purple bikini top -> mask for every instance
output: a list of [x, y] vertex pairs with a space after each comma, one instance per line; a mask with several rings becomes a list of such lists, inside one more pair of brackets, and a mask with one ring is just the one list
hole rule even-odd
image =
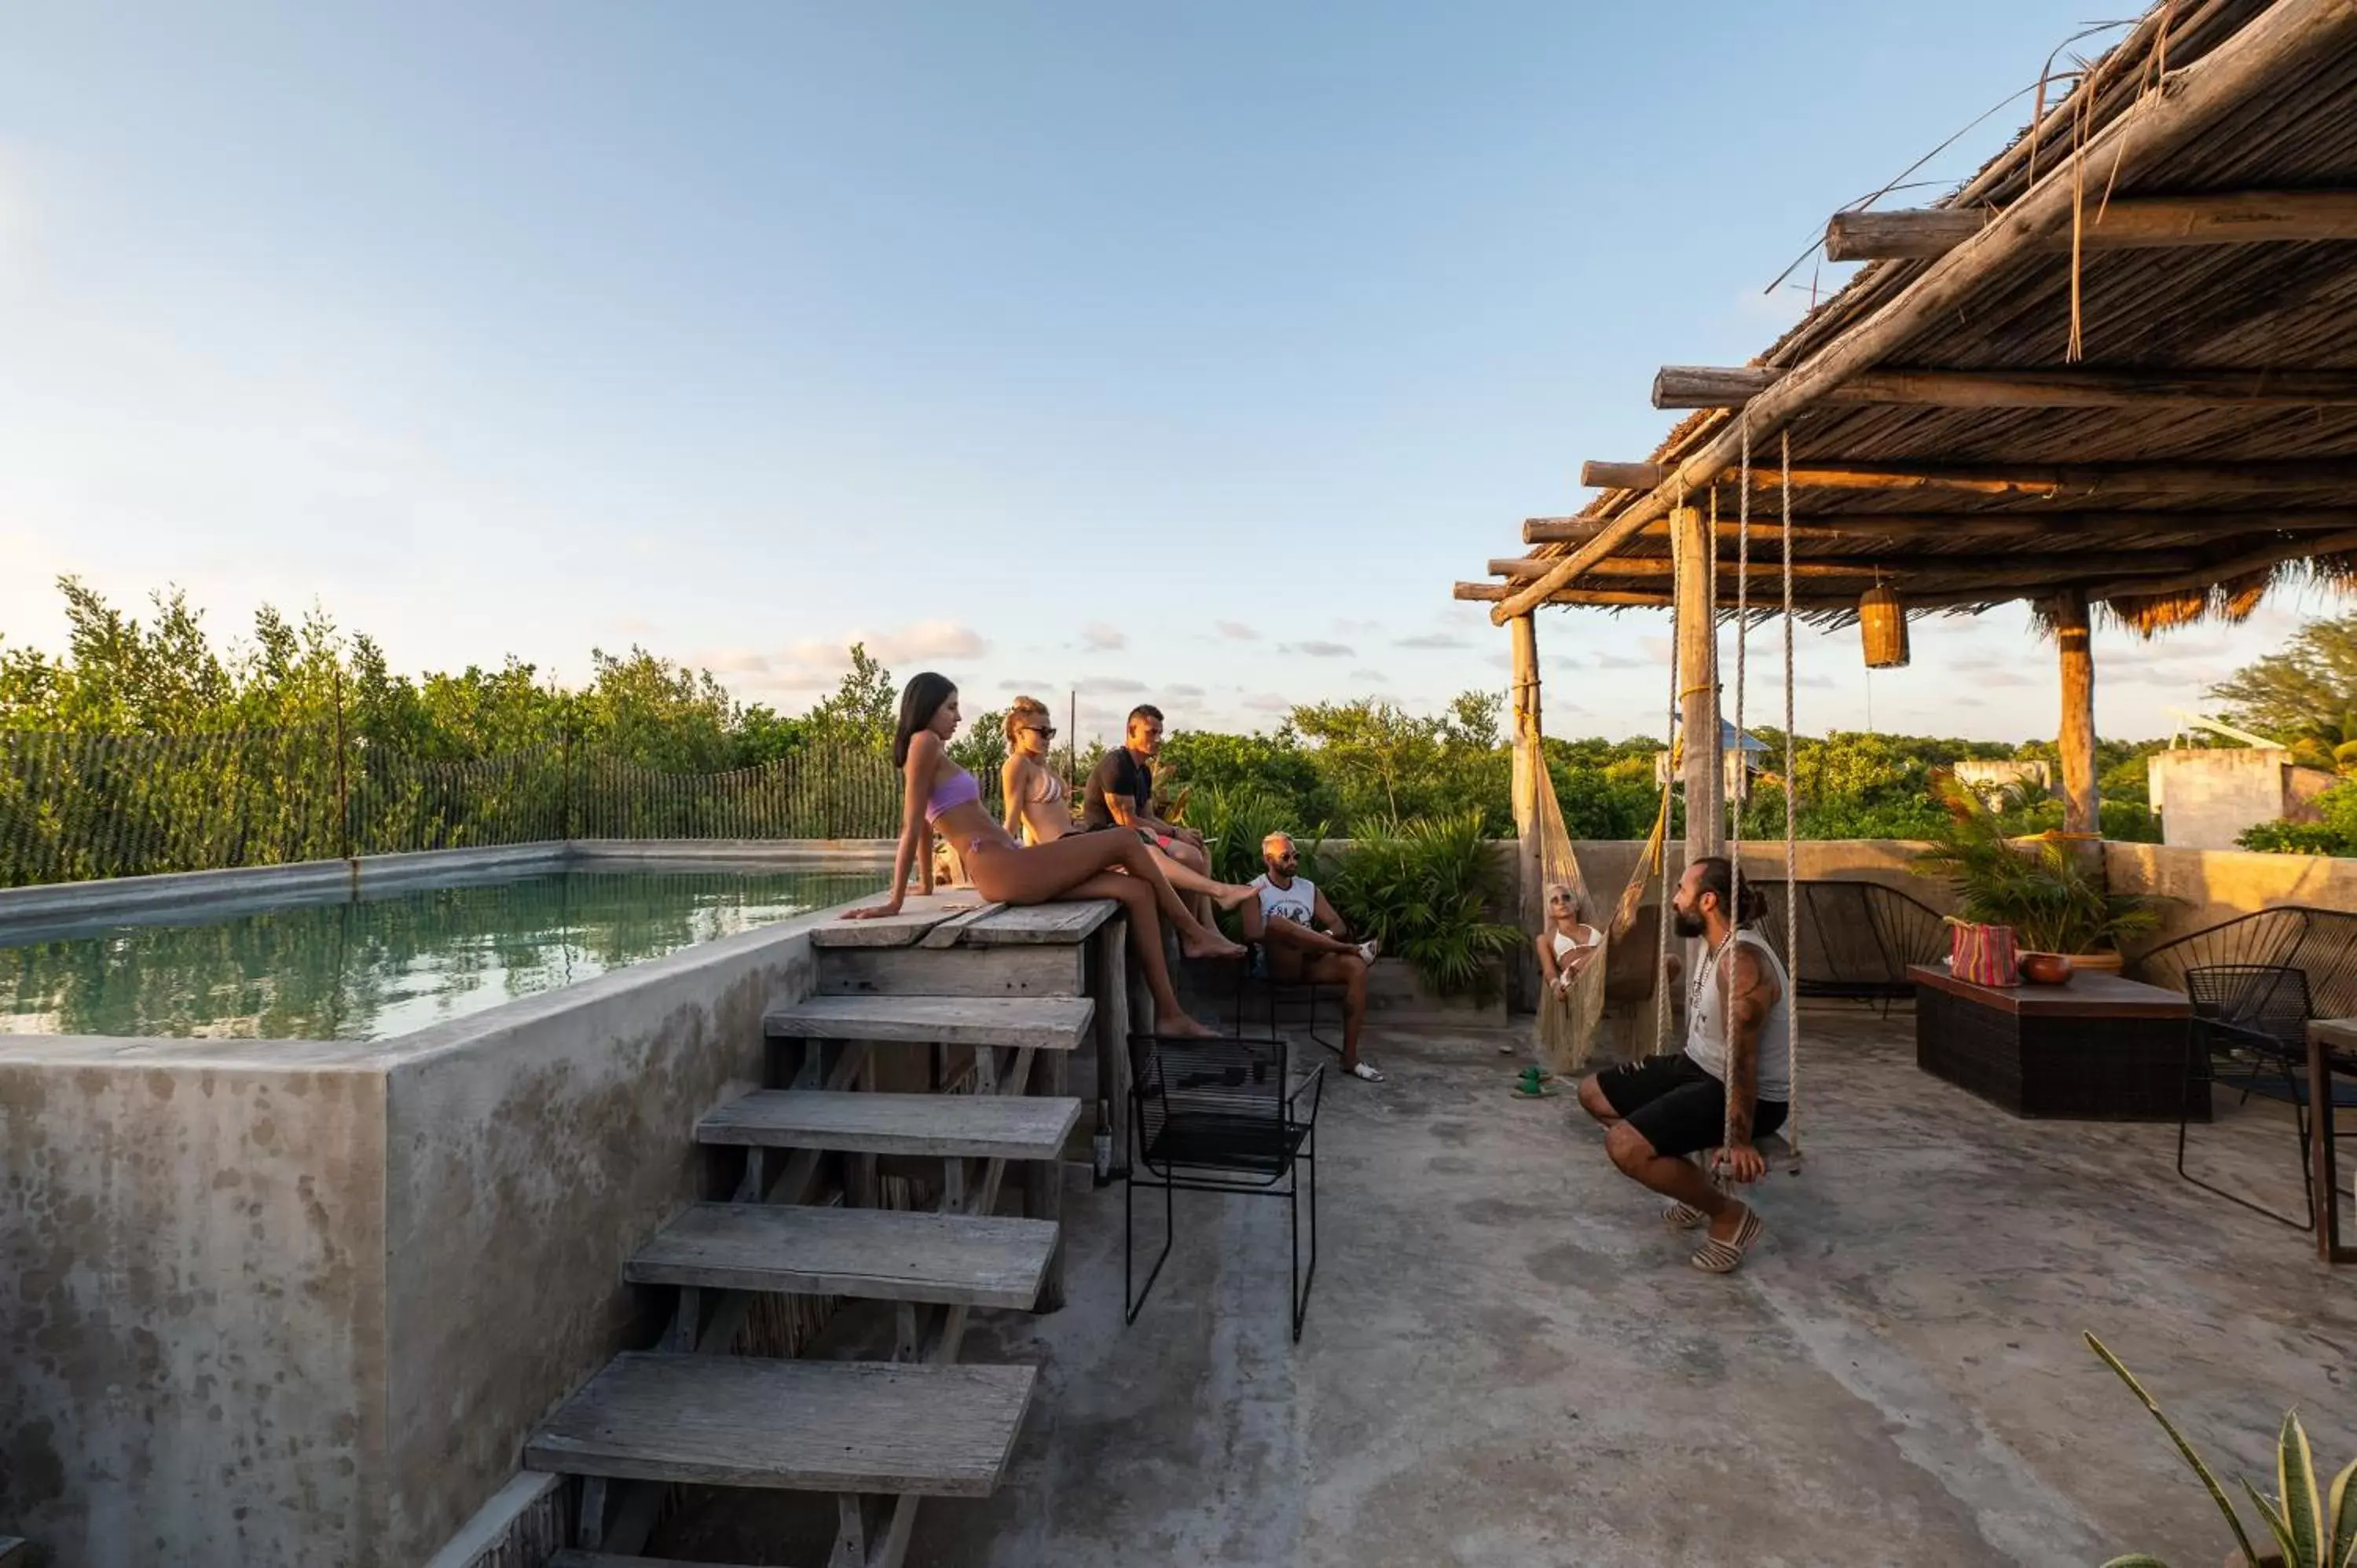
[[926, 804], [925, 814], [929, 823], [957, 806], [980, 800], [980, 786], [974, 775], [961, 768], [956, 768], [934, 788]]

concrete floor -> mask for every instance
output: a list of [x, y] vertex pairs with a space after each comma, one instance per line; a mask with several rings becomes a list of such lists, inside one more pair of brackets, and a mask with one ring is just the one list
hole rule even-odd
[[[2307, 1239], [2179, 1181], [2172, 1127], [2024, 1122], [1916, 1071], [1910, 1018], [1837, 1004], [1808, 1013], [1802, 1070], [1807, 1174], [1771, 1176], [1760, 1199], [1769, 1237], [1738, 1276], [1704, 1276], [1654, 1218], [1657, 1203], [1616, 1175], [1571, 1101], [1514, 1101], [1493, 1033], [1385, 1030], [1369, 1045], [1390, 1083], [1329, 1082], [1320, 1133], [1322, 1260], [1302, 1344], [1286, 1341], [1285, 1206], [1179, 1194], [1179, 1244], [1137, 1324], [1121, 1324], [1121, 1188], [1094, 1192], [1078, 1172], [1066, 1200], [1071, 1305], [1052, 1317], [993, 1315], [969, 1334], [966, 1359], [1037, 1362], [1041, 1385], [1006, 1485], [993, 1500], [925, 1503], [909, 1563], [951, 1568], [1193, 1564], [2090, 1563], [2136, 1548], [2190, 1565], [2220, 1562], [2231, 1541], [2157, 1427], [2079, 1340], [2093, 1328], [2126, 1359], [2222, 1473], [2247, 1472], [2271, 1491], [2273, 1429], [2297, 1405], [2324, 1466], [2357, 1458], [2357, 1270], [2324, 1271]], [[802, 1498], [693, 1496], [654, 1549], [734, 1563], [823, 1562], [825, 1524]], [[2198, 1133], [2242, 1179], [2298, 1202], [2287, 1112], [2255, 1108]]]

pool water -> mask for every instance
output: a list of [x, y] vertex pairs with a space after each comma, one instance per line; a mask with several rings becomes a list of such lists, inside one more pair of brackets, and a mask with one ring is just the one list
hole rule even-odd
[[409, 887], [375, 896], [293, 904], [177, 924], [155, 920], [51, 931], [18, 941], [0, 932], [0, 1033], [371, 1041], [400, 1035], [857, 897], [882, 885], [880, 874], [702, 870], [552, 873], [471, 885]]

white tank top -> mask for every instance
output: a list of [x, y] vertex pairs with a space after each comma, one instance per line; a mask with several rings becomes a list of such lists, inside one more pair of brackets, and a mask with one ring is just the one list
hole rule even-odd
[[[1749, 930], [1739, 931], [1737, 939], [1756, 950], [1778, 983], [1779, 995], [1761, 1026], [1758, 1047], [1758, 1099], [1778, 1102], [1790, 1101], [1791, 1071], [1788, 1011], [1792, 1000], [1789, 977], [1767, 940]], [[1727, 1081], [1727, 1026], [1723, 994], [1717, 983], [1718, 963], [1727, 950], [1723, 948], [1706, 962], [1689, 992], [1686, 1055], [1721, 1082]]]
[[1264, 874], [1254, 879], [1254, 884], [1265, 918], [1285, 918], [1307, 927], [1313, 925], [1317, 894], [1315, 885], [1310, 879], [1297, 875], [1286, 887], [1279, 888]]

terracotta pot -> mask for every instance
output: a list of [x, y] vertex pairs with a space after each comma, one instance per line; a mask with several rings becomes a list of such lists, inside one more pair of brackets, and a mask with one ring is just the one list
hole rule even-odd
[[2074, 966], [2072, 958], [2058, 953], [2037, 951], [2023, 951], [2018, 955], [2021, 979], [2026, 983], [2040, 985], [2057, 985], [2068, 983]]
[[2114, 974], [2121, 973], [2124, 966], [2124, 957], [2115, 950], [2070, 954], [2070, 961], [2073, 969], [2078, 972]]

